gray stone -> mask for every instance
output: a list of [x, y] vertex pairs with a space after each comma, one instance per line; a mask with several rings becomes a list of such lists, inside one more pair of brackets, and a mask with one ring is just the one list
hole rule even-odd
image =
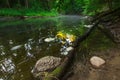
[[99, 57], [95, 56], [94, 56], [90, 58], [90, 62], [94, 67], [99, 68], [104, 64], [105, 64], [105, 60]]
[[37, 73], [44, 72], [48, 72], [53, 70], [58, 66], [61, 64], [61, 58], [57, 57], [49, 56], [45, 56], [47, 57], [44, 57], [38, 60], [35, 65], [32, 71], [30, 72], [32, 72], [35, 77]]
[[47, 38], [43, 40], [46, 42], [50, 42], [55, 40], [55, 38]]
[[11, 48], [12, 52], [14, 50], [16, 50], [22, 47], [22, 45], [18, 45]]

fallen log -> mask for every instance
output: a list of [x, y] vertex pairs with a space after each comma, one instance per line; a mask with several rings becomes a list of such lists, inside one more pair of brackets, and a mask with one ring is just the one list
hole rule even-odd
[[78, 40], [77, 38], [73, 46], [73, 50], [70, 51], [68, 55], [68, 56], [65, 57], [63, 62], [62, 62], [60, 66], [58, 66], [55, 70], [48, 74], [53, 76], [50, 77], [47, 77], [46, 75], [45, 80], [64, 80], [61, 78], [63, 78], [66, 72], [70, 67], [72, 64], [75, 57], [76, 52], [78, 47], [79, 47], [80, 43], [84, 41], [90, 34], [95, 28], [95, 26], [96, 28], [99, 23], [99, 21], [97, 21], [97, 22], [93, 24], [93, 26], [89, 29], [88, 30], [84, 35], [78, 37]]

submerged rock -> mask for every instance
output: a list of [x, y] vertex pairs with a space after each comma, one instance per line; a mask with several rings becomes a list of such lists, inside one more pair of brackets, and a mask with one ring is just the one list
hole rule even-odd
[[16, 50], [22, 47], [22, 45], [18, 45], [11, 48], [12, 52], [14, 50]]
[[13, 44], [13, 41], [11, 40], [9, 40], [9, 44]]
[[68, 55], [68, 52], [66, 51], [60, 53], [63, 55]]
[[69, 51], [73, 50], [73, 47], [69, 46], [71, 47], [66, 47], [64, 51], [61, 52], [62, 55], [68, 55]]
[[90, 62], [94, 67], [98, 68], [104, 64], [105, 64], [105, 60], [99, 57], [95, 56], [94, 56], [90, 58]]
[[66, 51], [70, 51], [73, 50], [73, 47], [69, 46], [71, 47], [66, 48]]
[[84, 25], [84, 27], [89, 28], [90, 28], [94, 25]]
[[57, 57], [49, 56], [45, 56], [47, 57], [44, 57], [38, 60], [35, 65], [32, 71], [31, 71], [36, 78], [37, 76], [37, 74], [41, 72], [48, 72], [53, 70], [58, 66], [59, 66], [61, 62], [61, 58]]
[[43, 40], [46, 42], [50, 42], [55, 40], [55, 38], [47, 38]]

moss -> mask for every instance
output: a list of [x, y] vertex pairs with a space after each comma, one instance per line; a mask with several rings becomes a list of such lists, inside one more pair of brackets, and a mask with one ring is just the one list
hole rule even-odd
[[52, 80], [53, 78], [57, 79], [57, 77], [61, 72], [63, 69], [62, 67], [57, 67], [54, 71], [48, 74], [49, 75], [45, 77], [45, 80]]

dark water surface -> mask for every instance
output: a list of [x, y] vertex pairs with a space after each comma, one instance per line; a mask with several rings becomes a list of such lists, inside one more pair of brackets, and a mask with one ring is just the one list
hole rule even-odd
[[47, 55], [57, 56], [61, 57], [60, 50], [61, 46], [59, 42], [53, 42], [55, 41], [48, 43], [44, 42], [45, 37], [46, 38], [53, 37], [57, 34], [57, 32], [63, 30], [69, 33], [71, 33], [77, 36], [77, 35], [81, 35], [84, 30], [83, 29], [81, 25], [83, 22], [84, 17], [76, 16], [59, 16], [61, 17], [47, 18], [42, 18], [22, 20], [0, 20], [0, 80], [34, 80], [32, 76], [31, 71], [36, 61], [40, 58]]

